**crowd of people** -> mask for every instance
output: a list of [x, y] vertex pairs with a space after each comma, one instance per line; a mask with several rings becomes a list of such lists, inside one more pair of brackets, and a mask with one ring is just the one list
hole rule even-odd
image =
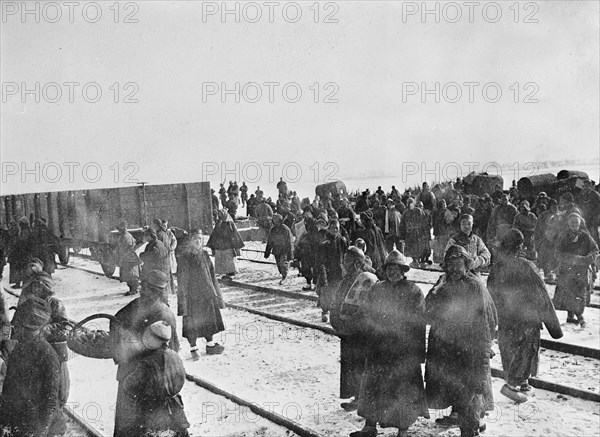
[[[462, 436], [475, 436], [485, 429], [485, 412], [493, 408], [490, 368], [493, 340], [497, 338], [506, 380], [501, 393], [516, 403], [525, 402], [534, 391], [527, 379], [537, 374], [540, 331], [544, 325], [554, 339], [563, 335], [555, 310], [567, 310], [567, 322], [585, 327], [584, 313], [597, 274], [600, 195], [588, 181], [576, 198], [569, 192], [554, 200], [542, 192], [534, 199], [522, 199], [515, 187], [479, 197], [463, 194], [459, 185], [427, 186], [401, 194], [394, 186], [387, 195], [379, 186], [373, 195], [368, 189], [351, 200], [334, 192], [303, 201], [280, 179], [277, 202], [265, 197], [260, 187], [248, 198], [248, 186], [234, 182], [212, 194], [215, 225], [206, 245], [216, 259], [211, 261], [200, 231], [170, 229], [166, 220], [156, 219], [137, 242], [125, 221], [118, 222], [114, 256], [129, 295], [139, 295], [116, 314], [110, 325], [118, 387], [114, 436], [141, 436], [170, 429], [177, 436], [188, 436], [188, 424], [179, 393], [186, 378], [180, 357], [175, 313], [169, 305], [169, 294], [176, 294], [177, 314], [183, 317], [182, 336], [188, 340], [192, 354], [198, 354], [197, 339], [205, 338], [207, 355], [224, 353], [224, 347], [214, 341], [214, 335], [226, 329], [220, 311], [224, 306], [217, 275], [230, 278], [237, 273], [235, 260], [244, 244], [234, 222], [240, 202], [264, 231], [265, 257], [274, 256], [282, 284], [288, 280], [291, 264], [306, 281], [303, 291], [316, 291], [324, 322], [329, 321], [340, 337], [340, 396], [343, 408], [365, 418], [365, 426], [351, 437], [377, 436], [377, 426], [398, 428], [398, 436], [405, 436], [418, 417], [429, 417], [428, 409], [452, 409], [450, 415], [435, 420], [442, 426], [460, 426]], [[66, 340], [73, 325], [61, 301], [55, 297], [52, 276], [58, 243], [43, 219], [33, 222], [24, 216], [12, 228], [2, 246], [10, 264], [10, 283], [23, 289], [12, 321], [3, 299], [1, 307], [1, 399], [0, 426], [16, 435], [55, 436], [65, 432], [62, 410], [69, 393]], [[412, 268], [431, 268], [435, 262], [444, 272], [427, 296], [405, 275]], [[550, 300], [545, 283], [557, 283], [554, 298]], [[426, 342], [426, 325], [431, 327]], [[489, 273], [487, 283], [481, 273]]]

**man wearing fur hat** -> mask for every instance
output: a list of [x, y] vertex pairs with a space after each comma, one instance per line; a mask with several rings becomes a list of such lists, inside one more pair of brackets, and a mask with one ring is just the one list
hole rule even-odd
[[0, 428], [12, 433], [8, 435], [47, 437], [64, 435], [66, 428], [60, 402], [60, 362], [59, 358], [42, 333], [43, 329], [50, 320], [51, 309], [48, 303], [36, 297], [31, 297], [18, 307], [13, 319], [15, 327], [15, 336], [18, 341], [8, 360], [7, 375], [2, 391], [2, 407], [0, 411]]
[[468, 252], [461, 246], [452, 246], [446, 251], [443, 267], [445, 272], [427, 295], [425, 317], [430, 325], [425, 376], [427, 399], [430, 408], [439, 409], [453, 408], [452, 415], [435, 421], [444, 425], [459, 424], [461, 431], [461, 437], [469, 437], [479, 435], [479, 431], [485, 429], [485, 424], [479, 421], [484, 417], [484, 411], [493, 409], [490, 363], [491, 347], [497, 323], [497, 315], [495, 306], [483, 282], [476, 276], [470, 272], [472, 259]]
[[530, 261], [518, 255], [524, 241], [524, 235], [517, 229], [511, 229], [502, 240], [499, 259], [492, 267], [488, 278], [487, 285], [498, 312], [498, 341], [506, 383], [502, 388], [501, 393], [518, 403], [524, 402], [533, 391], [528, 382], [528, 377], [537, 375], [538, 365], [538, 355], [540, 344], [540, 331], [544, 324], [554, 339], [562, 338], [563, 334], [553, 305], [548, 295], [544, 282], [538, 273], [538, 268]]
[[117, 226], [119, 234], [116, 253], [116, 263], [119, 267], [120, 276], [119, 278], [121, 282], [126, 282], [130, 290], [125, 294], [130, 295], [135, 295], [139, 290], [140, 267], [141, 262], [135, 250], [137, 248], [135, 239], [127, 230], [127, 221], [121, 220]]
[[425, 302], [423, 293], [417, 285], [406, 278], [405, 274], [410, 268], [403, 254], [394, 249], [387, 257], [384, 264], [386, 279], [374, 285], [362, 296], [360, 309], [364, 318], [364, 333], [366, 340], [366, 362], [359, 395], [358, 415], [367, 419], [363, 430], [351, 433], [350, 437], [375, 437], [377, 433], [377, 422], [382, 427], [398, 427], [398, 437], [408, 436], [408, 428], [420, 417], [429, 418], [422, 374], [421, 365], [425, 360]]

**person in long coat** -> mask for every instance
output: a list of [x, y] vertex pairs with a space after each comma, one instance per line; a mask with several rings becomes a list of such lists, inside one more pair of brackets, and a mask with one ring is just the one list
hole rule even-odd
[[113, 360], [118, 365], [117, 374], [118, 387], [115, 414], [114, 437], [129, 437], [132, 429], [138, 427], [136, 413], [138, 407], [136, 400], [131, 398], [125, 391], [124, 383], [126, 379], [136, 367], [136, 360], [143, 351], [142, 337], [145, 329], [156, 322], [162, 321], [171, 327], [171, 338], [168, 344], [171, 349], [178, 353], [180, 347], [176, 326], [176, 317], [166, 304], [161, 300], [168, 283], [168, 276], [159, 271], [151, 271], [144, 279], [140, 292], [140, 296], [132, 301], [116, 313], [114, 319], [110, 323], [110, 331], [113, 344]]
[[516, 402], [524, 402], [534, 392], [528, 381], [529, 377], [537, 375], [540, 343], [540, 331], [544, 324], [554, 339], [562, 338], [563, 334], [552, 302], [548, 295], [544, 282], [538, 273], [537, 267], [530, 261], [519, 256], [524, 240], [523, 234], [518, 229], [512, 229], [503, 237], [499, 259], [492, 267], [488, 278], [487, 285], [498, 312], [498, 341], [506, 383], [500, 392]]
[[56, 352], [60, 361], [60, 379], [59, 402], [61, 408], [65, 406], [68, 400], [70, 388], [70, 380], [67, 362], [69, 357], [69, 353], [67, 349], [66, 343], [70, 328], [70, 322], [67, 316], [66, 310], [62, 301], [55, 297], [54, 284], [49, 273], [42, 270], [31, 275], [24, 284], [23, 289], [16, 308], [22, 307], [28, 299], [34, 297], [42, 300], [48, 304], [50, 311], [50, 319], [44, 328], [42, 332], [46, 339]]
[[452, 416], [435, 420], [441, 424], [458, 423], [461, 430], [461, 437], [470, 437], [478, 434], [486, 426], [481, 421], [486, 410], [494, 409], [491, 382], [490, 358], [492, 354], [491, 346], [497, 324], [497, 315], [495, 305], [485, 286], [480, 279], [470, 272], [471, 257], [462, 246], [453, 246], [446, 251], [443, 268], [445, 272], [427, 295], [425, 318], [431, 326], [429, 333], [425, 376], [427, 399], [430, 409], [444, 409], [453, 406]]
[[429, 236], [425, 235], [426, 224], [428, 219], [424, 211], [420, 208], [416, 207], [416, 202], [413, 198], [409, 198], [407, 202], [407, 208], [402, 215], [401, 228], [401, 238], [405, 240], [405, 255], [413, 258], [412, 266], [419, 267], [420, 261], [424, 258], [424, 254], [430, 250], [429, 243]]
[[50, 320], [50, 308], [48, 303], [33, 296], [17, 309], [13, 318], [15, 329], [15, 335], [18, 341], [8, 360], [6, 380], [2, 389], [2, 408], [0, 408], [0, 435], [45, 437], [60, 436], [67, 430], [60, 403], [60, 362], [59, 358], [42, 333], [43, 328]]
[[124, 282], [128, 285], [129, 291], [125, 294], [130, 295], [134, 295], [138, 293], [139, 289], [140, 267], [141, 261], [135, 251], [137, 247], [136, 240], [127, 230], [127, 221], [121, 220], [116, 227], [119, 232], [116, 250], [116, 263], [119, 267], [120, 276], [119, 277], [120, 282]]
[[359, 320], [352, 320], [354, 315], [346, 314], [342, 315], [345, 300], [357, 278], [365, 271], [365, 256], [363, 251], [354, 246], [350, 246], [345, 254], [343, 265], [344, 275], [335, 293], [331, 310], [330, 322], [340, 339], [340, 398], [345, 399], [354, 398], [349, 402], [345, 402], [340, 405], [347, 411], [353, 411], [357, 409], [362, 375], [366, 359], [364, 351], [366, 346], [366, 340], [360, 331]]
[[244, 247], [244, 243], [231, 217], [225, 209], [219, 211], [218, 216], [218, 221], [209, 238], [207, 245], [214, 252], [215, 258], [215, 270], [217, 275], [225, 275], [226, 279], [238, 273], [235, 262], [236, 256], [240, 256], [240, 249]]
[[553, 300], [556, 310], [564, 310], [568, 311], [567, 323], [581, 324], [582, 329], [585, 325], [583, 314], [585, 307], [590, 301], [591, 290], [593, 285], [592, 267], [598, 255], [598, 246], [583, 225], [583, 218], [577, 213], [571, 213], [568, 217], [568, 229], [561, 234], [556, 245], [557, 255], [560, 263], [555, 294]]
[[33, 235], [33, 249], [32, 254], [43, 262], [44, 265], [43, 270], [49, 274], [53, 274], [56, 268], [56, 264], [55, 257], [60, 243], [57, 237], [52, 232], [47, 225], [44, 219], [37, 219], [32, 233]]
[[523, 244], [523, 248], [526, 252], [527, 259], [534, 261], [537, 259], [536, 249], [534, 236], [536, 225], [538, 220], [535, 214], [530, 211], [530, 203], [526, 200], [520, 201], [519, 208], [518, 207], [519, 212], [515, 217], [513, 223], [513, 227], [521, 232], [525, 239]]
[[365, 254], [371, 258], [372, 266], [376, 271], [382, 270], [387, 253], [385, 246], [385, 240], [382, 231], [375, 225], [371, 211], [361, 212], [360, 217], [362, 227], [357, 229], [353, 237], [354, 240], [361, 238], [366, 242], [367, 248]]
[[9, 254], [10, 272], [10, 276], [9, 281], [14, 284], [12, 288], [20, 288], [22, 280], [22, 272], [29, 258], [32, 256], [35, 244], [31, 230], [29, 220], [24, 216], [19, 219], [18, 224], [17, 233], [13, 235]]
[[360, 310], [364, 316], [364, 334], [367, 339], [365, 352], [366, 360], [359, 397], [358, 415], [367, 419], [362, 430], [351, 433], [350, 437], [373, 437], [377, 435], [376, 423], [383, 427], [398, 427], [398, 437], [408, 436], [408, 428], [416, 421], [419, 416], [429, 418], [422, 373], [421, 365], [425, 360], [425, 301], [422, 290], [414, 283], [405, 277], [405, 273], [410, 269], [403, 254], [394, 249], [387, 257], [384, 264], [386, 279], [372, 286], [369, 291], [361, 293], [361, 303]]
[[121, 383], [123, 391], [133, 402], [130, 419], [131, 428], [126, 430], [129, 437], [142, 437], [167, 434], [173, 437], [189, 437], [187, 429], [190, 425], [185, 414], [180, 393], [186, 379], [186, 373], [182, 361], [177, 353], [166, 346], [172, 335], [171, 327], [163, 321], [157, 321], [145, 328], [141, 341], [144, 349], [136, 359], [132, 362], [130, 371]]
[[[147, 228], [144, 233], [144, 240], [147, 244], [144, 251], [139, 255], [142, 262], [141, 278], [142, 282], [150, 272], [156, 270], [162, 272], [168, 277], [170, 277], [170, 264], [169, 251], [165, 245], [158, 238], [156, 231], [152, 228]], [[163, 298], [164, 303], [168, 304], [168, 296], [171, 292], [170, 281], [164, 291]]]
[[221, 354], [225, 347], [213, 341], [213, 336], [225, 329], [220, 310], [225, 307], [213, 265], [208, 254], [202, 247], [202, 235], [198, 229], [194, 229], [190, 234], [188, 245], [181, 254], [178, 263], [178, 315], [183, 316], [183, 328], [182, 335], [188, 340], [192, 353], [198, 350], [196, 343], [198, 337], [204, 337], [207, 342], [206, 350], [207, 354]]
[[555, 199], [551, 199], [548, 205], [548, 209], [541, 214], [537, 222], [535, 232], [535, 243], [538, 250], [538, 256], [537, 265], [543, 269], [546, 283], [555, 283], [555, 271], [558, 265], [555, 250], [555, 243], [558, 235], [555, 223], [559, 221], [559, 216], [558, 203]]
[[293, 259], [293, 236], [289, 227], [283, 222], [283, 217], [279, 214], [275, 214], [273, 217], [273, 226], [270, 232], [264, 254], [264, 256], [267, 260], [272, 254], [274, 255], [278, 271], [282, 277], [279, 284], [283, 284], [287, 278], [289, 267], [289, 260]]
[[317, 289], [316, 291], [319, 298], [318, 305], [322, 311], [322, 321], [327, 323], [328, 319], [327, 315], [331, 309], [333, 301], [334, 295], [342, 279], [343, 274], [342, 267], [343, 260], [348, 246], [347, 240], [341, 235], [339, 222], [336, 220], [331, 220], [327, 228], [319, 231], [322, 239], [317, 250], [317, 254], [316, 267], [318, 272]]

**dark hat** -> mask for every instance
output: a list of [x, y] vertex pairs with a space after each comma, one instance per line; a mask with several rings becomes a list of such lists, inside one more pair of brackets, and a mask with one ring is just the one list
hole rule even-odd
[[501, 244], [501, 248], [509, 250], [513, 250], [519, 247], [524, 241], [524, 237], [522, 233], [517, 229], [512, 228], [506, 233], [502, 239]]
[[150, 227], [144, 230], [144, 235], [149, 235], [154, 238], [158, 237], [157, 236], [156, 230], [153, 228]]
[[542, 193], [541, 191], [538, 195], [538, 197], [547, 197], [547, 193], [542, 191]]
[[444, 256], [444, 264], [446, 264], [449, 260], [459, 258], [463, 258], [465, 262], [466, 269], [471, 270], [472, 260], [469, 254], [465, 248], [459, 245], [453, 245], [449, 247]]
[[41, 328], [49, 322], [51, 318], [51, 309], [49, 304], [44, 300], [35, 296], [31, 296], [18, 306], [13, 318], [13, 324], [25, 327], [29, 329], [36, 330]]
[[167, 287], [169, 281], [168, 277], [164, 273], [157, 270], [152, 270], [146, 277], [144, 280], [147, 285], [157, 288], [163, 289]]
[[29, 278], [30, 283], [34, 282], [38, 282], [42, 284], [51, 290], [54, 285], [54, 283], [51, 277], [51, 275], [46, 272], [42, 271], [36, 273]]
[[162, 221], [161, 220], [156, 218], [156, 219], [153, 220], [153, 224], [160, 227], [162, 225]]
[[373, 220], [373, 215], [372, 211], [365, 211], [360, 213], [360, 217], [361, 221], [365, 220], [370, 221], [368, 220]]
[[32, 257], [27, 260], [27, 265], [30, 266], [33, 271], [37, 273], [42, 272], [44, 265], [42, 261], [38, 258], [34, 257]]
[[316, 222], [317, 229], [318, 228], [327, 228], [328, 226], [327, 221], [322, 219], [318, 219]]
[[202, 235], [202, 231], [201, 230], [197, 228], [192, 228], [189, 235], [191, 236], [196, 235]]
[[393, 265], [397, 265], [403, 268], [401, 269], [406, 272], [410, 270], [410, 267], [404, 255], [400, 251], [396, 250], [392, 250], [388, 255], [385, 260], [384, 266]]
[[459, 221], [461, 222], [465, 220], [473, 220], [473, 216], [470, 214], [462, 214]]

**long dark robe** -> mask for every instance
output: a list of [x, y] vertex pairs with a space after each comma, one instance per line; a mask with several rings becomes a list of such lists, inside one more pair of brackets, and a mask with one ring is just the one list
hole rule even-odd
[[33, 240], [32, 255], [36, 257], [44, 263], [43, 270], [50, 274], [54, 273], [56, 268], [55, 255], [58, 249], [59, 241], [46, 224], [37, 224], [33, 231]]
[[357, 228], [353, 238], [355, 240], [361, 237], [366, 243], [366, 250], [365, 254], [371, 258], [373, 268], [378, 271], [382, 269], [387, 255], [387, 252], [385, 248], [385, 240], [381, 231], [372, 220], [365, 220], [362, 228]]
[[317, 293], [319, 297], [319, 306], [324, 311], [329, 311], [332, 307], [334, 296], [343, 277], [342, 270], [343, 259], [347, 249], [347, 241], [339, 233], [333, 234], [328, 231], [320, 231], [323, 238], [317, 252], [317, 266], [319, 273], [319, 278], [317, 282]]
[[223, 301], [213, 265], [207, 252], [203, 250], [196, 252], [189, 250], [182, 253], [178, 261], [178, 315], [183, 316], [183, 328], [182, 335], [190, 341], [194, 341], [199, 337], [209, 337], [225, 329], [220, 309], [225, 307]]
[[528, 377], [537, 375], [540, 341], [540, 331], [544, 323], [553, 338], [561, 338], [563, 334], [553, 305], [547, 293], [544, 282], [537, 272], [535, 265], [526, 259], [511, 255], [500, 258], [493, 266], [488, 277], [487, 286], [497, 308], [499, 324], [498, 329], [498, 341], [506, 381], [511, 385], [515, 386], [527, 381]]
[[[172, 336], [168, 346], [175, 351], [179, 351], [179, 340], [177, 334], [175, 314], [157, 297], [150, 298], [144, 296], [134, 300], [115, 314], [116, 321], [111, 321], [110, 326], [111, 336], [114, 342], [114, 350], [119, 351], [136, 346], [133, 342], [128, 344], [129, 339], [122, 334], [125, 330], [134, 333], [140, 342], [145, 327], [162, 320], [172, 328]], [[135, 428], [137, 406], [136, 402], [127, 395], [124, 390], [123, 381], [135, 368], [135, 359], [128, 359], [122, 358], [125, 354], [117, 352], [114, 360], [118, 366], [117, 374], [118, 386], [117, 399], [116, 403], [114, 437], [129, 437], [129, 430]]]
[[555, 294], [553, 300], [556, 309], [570, 311], [581, 315], [590, 299], [592, 284], [592, 265], [594, 257], [598, 255], [598, 247], [588, 232], [581, 229], [575, 233], [569, 230], [565, 231], [558, 238], [557, 247], [557, 253], [560, 263]]
[[426, 318], [431, 327], [429, 334], [425, 377], [427, 398], [430, 408], [443, 409], [450, 407], [464, 407], [477, 397], [477, 415], [482, 409], [493, 410], [493, 401], [490, 364], [491, 345], [497, 323], [497, 315], [495, 305], [484, 284], [473, 274], [469, 273], [459, 281], [449, 281], [446, 275], [442, 275], [436, 284], [426, 297]]
[[8, 361], [6, 378], [2, 392], [2, 407], [0, 411], [0, 428], [5, 426], [12, 430], [14, 436], [25, 436], [48, 437], [63, 434], [67, 428], [63, 417], [59, 399], [60, 385], [60, 361], [56, 353], [44, 338], [41, 336], [34, 340], [24, 343], [18, 343], [12, 352]]
[[185, 369], [182, 362], [177, 353], [164, 347], [157, 350], [148, 351], [133, 362], [130, 371], [122, 383], [122, 390], [132, 401], [129, 420], [130, 428], [120, 430], [122, 436], [135, 437], [144, 437], [148, 435], [154, 435], [168, 430], [174, 431], [176, 437], [189, 436], [187, 429], [190, 425], [186, 417], [183, 407], [183, 402], [179, 394], [185, 382], [186, 376]]
[[418, 416], [429, 417], [423, 384], [421, 364], [425, 359], [425, 301], [421, 289], [410, 281], [406, 279], [395, 285], [385, 281], [375, 284], [361, 299], [361, 310], [364, 314], [366, 329], [365, 334], [367, 339], [366, 362], [360, 389], [358, 414], [368, 420], [379, 422], [382, 427], [396, 427], [400, 429], [408, 429], [416, 420]]
[[334, 295], [331, 309], [330, 320], [332, 326], [337, 332], [340, 338], [340, 398], [344, 399], [359, 395], [362, 374], [364, 370], [366, 341], [365, 337], [357, 333], [349, 335], [344, 322], [340, 318], [342, 304], [355, 279], [362, 273], [360, 270], [344, 276], [337, 289]]

